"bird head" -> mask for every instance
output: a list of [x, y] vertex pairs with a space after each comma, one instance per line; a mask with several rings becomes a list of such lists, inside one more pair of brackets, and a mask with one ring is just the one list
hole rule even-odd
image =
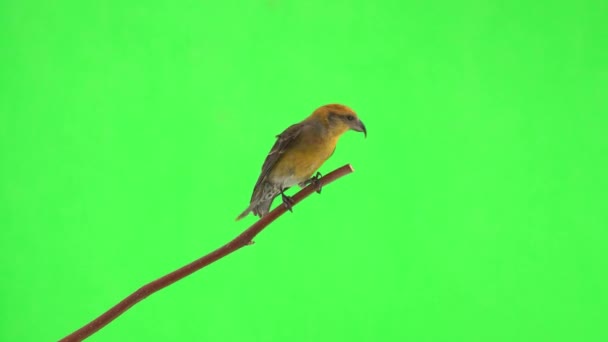
[[338, 104], [329, 104], [321, 107], [314, 111], [310, 118], [322, 121], [331, 132], [336, 135], [340, 135], [347, 131], [352, 129], [353, 131], [363, 132], [366, 138], [366, 127], [353, 110], [344, 105]]

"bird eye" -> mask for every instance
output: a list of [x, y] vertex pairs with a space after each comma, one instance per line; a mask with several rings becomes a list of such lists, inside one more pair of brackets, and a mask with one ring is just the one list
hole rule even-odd
[[354, 120], [354, 116], [353, 115], [349, 115], [346, 117], [348, 121], [353, 121]]

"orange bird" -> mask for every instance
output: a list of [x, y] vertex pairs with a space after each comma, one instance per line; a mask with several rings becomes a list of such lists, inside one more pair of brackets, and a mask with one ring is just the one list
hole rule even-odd
[[316, 109], [309, 117], [302, 121], [289, 127], [283, 132], [277, 136], [277, 140], [263, 164], [261, 173], [255, 185], [249, 206], [237, 217], [237, 221], [244, 217], [250, 212], [261, 217], [268, 213], [273, 199], [281, 193], [283, 202], [291, 212], [292, 199], [284, 194], [284, 190], [296, 184], [302, 187], [315, 182], [321, 175], [317, 172], [313, 178], [313, 173], [334, 153], [338, 139], [342, 134], [351, 129], [366, 134], [366, 128], [353, 110], [346, 106], [339, 104], [329, 104]]

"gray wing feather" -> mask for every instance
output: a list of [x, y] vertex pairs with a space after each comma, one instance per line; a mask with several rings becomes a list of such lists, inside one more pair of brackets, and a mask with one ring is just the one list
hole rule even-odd
[[256, 193], [260, 186], [266, 179], [268, 175], [276, 163], [285, 152], [290, 144], [298, 137], [302, 130], [302, 125], [301, 123], [295, 124], [289, 127], [283, 132], [277, 136], [277, 140], [266, 158], [262, 167], [261, 173], [255, 185], [252, 200], [254, 199]]
[[261, 217], [267, 213], [274, 198], [278, 194], [280, 190], [277, 185], [267, 182], [267, 177], [277, 162], [287, 149], [290, 144], [298, 138], [305, 123], [298, 123], [289, 127], [283, 132], [277, 136], [277, 140], [266, 158], [262, 167], [261, 173], [255, 185], [251, 199], [250, 204], [247, 209], [236, 218], [238, 220], [244, 217], [250, 212]]

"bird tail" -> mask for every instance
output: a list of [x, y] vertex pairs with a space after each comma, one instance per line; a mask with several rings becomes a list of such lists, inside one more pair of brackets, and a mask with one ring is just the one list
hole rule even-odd
[[235, 221], [239, 221], [240, 220], [249, 214], [252, 210], [252, 205], [250, 205], [235, 219]]
[[264, 182], [254, 189], [254, 191], [250, 204], [236, 219], [236, 221], [240, 220], [246, 216], [251, 212], [257, 216], [262, 217], [268, 213], [273, 200], [280, 192], [272, 185], [266, 182]]
[[244, 210], [235, 220], [238, 221], [245, 217], [251, 212], [253, 212], [253, 214], [257, 216], [262, 217], [267, 214], [270, 210], [271, 202], [272, 204], [272, 199], [264, 201], [253, 203]]

